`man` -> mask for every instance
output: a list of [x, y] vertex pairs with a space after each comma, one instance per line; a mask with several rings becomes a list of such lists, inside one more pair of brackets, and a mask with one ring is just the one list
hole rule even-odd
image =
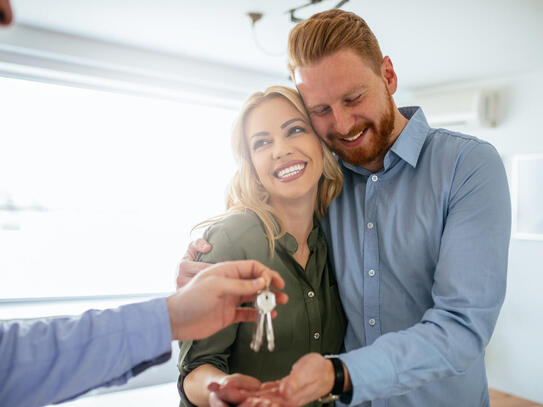
[[[303, 98], [316, 132], [338, 155], [345, 179], [342, 194], [333, 202], [323, 223], [330, 244], [342, 300], [349, 322], [345, 338], [346, 351], [336, 359], [313, 354], [306, 355], [295, 364], [288, 376], [275, 385], [266, 384], [270, 393], [266, 401], [290, 405], [302, 405], [325, 395], [341, 396], [342, 402], [365, 406], [452, 406], [489, 406], [483, 351], [490, 340], [505, 293], [507, 260], [510, 231], [510, 202], [505, 172], [498, 153], [490, 144], [466, 135], [429, 127], [420, 108], [397, 108], [392, 97], [397, 88], [397, 77], [389, 57], [383, 57], [375, 36], [360, 16], [340, 10], [331, 10], [313, 16], [295, 27], [289, 36], [289, 65], [293, 79]], [[213, 384], [212, 402], [217, 405], [239, 400], [244, 383]], [[197, 272], [197, 267], [186, 261], [181, 266], [179, 278], [187, 278]], [[203, 246], [200, 242], [189, 249], [189, 257]], [[257, 397], [245, 400], [247, 404], [260, 402]]]
[[[253, 300], [256, 292], [270, 285], [282, 289], [285, 283], [277, 273], [254, 261], [240, 261], [220, 263], [203, 271], [188, 284], [171, 296], [103, 311], [88, 311], [79, 317], [69, 318], [56, 318], [48, 320], [0, 322], [0, 406], [22, 407], [41, 406], [68, 400], [101, 386], [119, 385], [150, 367], [168, 360], [171, 355], [171, 341], [204, 338], [233, 323], [256, 320], [256, 310], [248, 308], [237, 308], [239, 304]], [[287, 300], [285, 294], [276, 293], [277, 301], [284, 304]]]

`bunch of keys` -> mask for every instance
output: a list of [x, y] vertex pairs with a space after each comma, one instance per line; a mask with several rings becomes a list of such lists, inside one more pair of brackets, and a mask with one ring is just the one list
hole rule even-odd
[[253, 351], [257, 352], [260, 350], [263, 340], [264, 330], [266, 331], [267, 347], [270, 352], [274, 350], [275, 344], [271, 313], [274, 309], [276, 305], [275, 295], [268, 289], [265, 289], [258, 294], [255, 301], [255, 307], [258, 311], [258, 315], [255, 328], [250, 346]]

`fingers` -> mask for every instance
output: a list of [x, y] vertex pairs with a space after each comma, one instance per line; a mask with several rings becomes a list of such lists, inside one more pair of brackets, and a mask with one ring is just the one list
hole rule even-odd
[[11, 6], [9, 0], [0, 0], [0, 25], [7, 25], [11, 24], [13, 17]]
[[[276, 298], [276, 304], [281, 305], [283, 305], [287, 303], [289, 299], [288, 295], [285, 293], [280, 292], [272, 291], [274, 294]], [[255, 300], [254, 294], [250, 294], [252, 295], [244, 296], [242, 297], [240, 303], [247, 303], [251, 302]]]
[[[213, 407], [229, 407], [229, 404], [220, 399], [217, 393], [210, 389], [209, 402], [210, 406]], [[217, 386], [219, 385], [215, 383]]]
[[[212, 283], [219, 290], [219, 295], [221, 296], [228, 295], [240, 297], [238, 303], [242, 303], [244, 298], [252, 296], [266, 287], [265, 282], [263, 278], [259, 278], [252, 280], [242, 280], [229, 278], [220, 276], [216, 276]], [[211, 283], [210, 279], [208, 283]]]
[[[279, 290], [283, 289], [285, 284], [279, 273], [268, 268], [258, 261], [250, 260], [242, 260], [244, 261], [229, 262], [234, 269], [230, 272], [232, 273], [236, 273], [238, 278], [247, 279], [255, 279], [261, 277], [265, 280], [265, 286], [271, 286]], [[235, 276], [230, 274], [230, 278]]]
[[178, 267], [178, 274], [176, 280], [176, 285], [178, 289], [184, 286], [190, 282], [195, 275], [199, 274], [203, 270], [211, 266], [211, 264], [207, 263], [191, 261], [187, 260], [183, 260]]
[[257, 320], [258, 313], [255, 309], [251, 308], [237, 308], [236, 311], [234, 318], [234, 322], [232, 323], [249, 322], [253, 322]]
[[205, 240], [201, 238], [191, 242], [183, 259], [191, 261], [195, 261], [199, 253], [208, 253], [211, 249], [211, 245]]
[[257, 379], [251, 376], [240, 374], [234, 374], [224, 377], [221, 381], [221, 388], [225, 388], [232, 387], [253, 391], [259, 390], [261, 386], [261, 382]]

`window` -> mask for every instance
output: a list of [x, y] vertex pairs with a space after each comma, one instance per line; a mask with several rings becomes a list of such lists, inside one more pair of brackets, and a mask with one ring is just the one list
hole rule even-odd
[[230, 133], [237, 111], [230, 109], [14, 79], [0, 78], [0, 110], [2, 114], [0, 133], [0, 267], [1, 273], [0, 298], [64, 297], [163, 292], [173, 291], [175, 268], [191, 238], [189, 233], [195, 223], [222, 212], [224, 208], [224, 191], [235, 169], [230, 146]]

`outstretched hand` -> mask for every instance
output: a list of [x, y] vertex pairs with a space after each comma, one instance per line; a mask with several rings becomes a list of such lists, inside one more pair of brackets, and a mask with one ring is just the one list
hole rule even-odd
[[[166, 299], [167, 303], [173, 340], [201, 339], [207, 337], [233, 323], [255, 321], [257, 317], [257, 311], [251, 308], [239, 307], [240, 304], [253, 301], [256, 293], [269, 286], [279, 290], [283, 289], [285, 283], [279, 274], [256, 261], [248, 260], [219, 263], [208, 267], [193, 278], [191, 282]], [[288, 300], [287, 294], [275, 292], [277, 304], [285, 304]]]
[[[310, 353], [299, 359], [293, 366], [289, 375], [278, 381], [265, 383], [261, 385], [258, 391], [246, 392], [244, 401], [240, 403], [240, 407], [293, 407], [305, 405], [320, 398], [329, 394], [334, 384], [334, 373], [333, 366], [330, 360], [317, 353]], [[216, 404], [215, 407], [224, 407], [226, 404]], [[350, 379], [348, 379], [347, 386], [350, 386]], [[225, 389], [221, 389], [223, 394], [225, 394]], [[348, 371], [346, 377], [348, 377]]]

